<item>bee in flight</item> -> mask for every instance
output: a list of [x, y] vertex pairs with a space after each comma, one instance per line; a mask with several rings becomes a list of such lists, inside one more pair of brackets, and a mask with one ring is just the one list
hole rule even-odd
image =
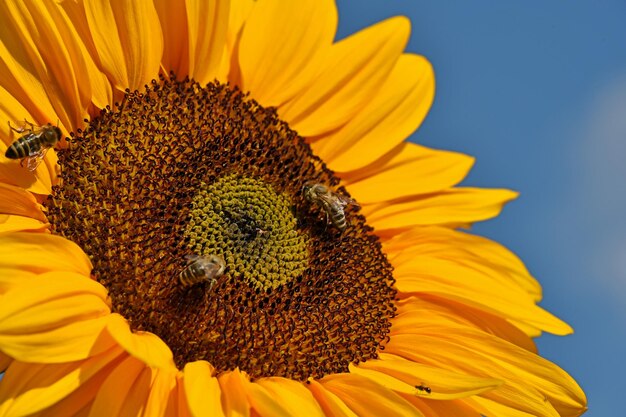
[[27, 162], [27, 168], [31, 171], [36, 170], [48, 150], [56, 145], [61, 138], [62, 132], [57, 126], [53, 126], [49, 123], [45, 125], [37, 127], [31, 123], [25, 120], [25, 125], [20, 128], [14, 128], [9, 124], [11, 130], [23, 135], [13, 142], [6, 151], [5, 156], [10, 159], [21, 159], [20, 165], [23, 166], [25, 161]]
[[188, 287], [203, 282], [209, 282], [209, 291], [217, 283], [217, 279], [223, 274], [226, 266], [224, 260], [221, 256], [211, 255], [206, 256], [188, 255], [186, 257], [188, 264], [184, 270], [179, 275], [180, 282], [183, 286]]
[[308, 184], [303, 187], [304, 196], [306, 200], [321, 207], [324, 211], [326, 215], [327, 221], [331, 221], [333, 225], [341, 231], [345, 230], [347, 223], [344, 209], [349, 204], [357, 205], [358, 206], [356, 202], [350, 198], [333, 192], [330, 188], [322, 184], [315, 183], [313, 184]]

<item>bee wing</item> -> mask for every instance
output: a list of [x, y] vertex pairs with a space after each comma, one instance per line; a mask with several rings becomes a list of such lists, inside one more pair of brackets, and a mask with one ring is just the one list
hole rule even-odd
[[24, 161], [26, 161], [27, 169], [31, 171], [35, 171], [43, 160], [49, 148], [46, 148], [42, 149], [33, 155], [29, 156], [25, 158], [21, 161], [21, 166], [23, 166]]
[[188, 264], [190, 264], [196, 261], [200, 258], [202, 258], [198, 255], [194, 254], [188, 254], [184, 256]]
[[356, 201], [351, 198], [344, 195], [337, 194], [336, 197], [339, 203], [342, 207], [346, 207], [347, 205], [351, 205], [356, 207], [360, 207], [360, 206]]

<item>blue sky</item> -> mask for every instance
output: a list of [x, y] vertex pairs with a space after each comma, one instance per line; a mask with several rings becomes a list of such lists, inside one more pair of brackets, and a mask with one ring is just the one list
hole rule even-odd
[[473, 231], [503, 243], [520, 256], [545, 288], [543, 306], [575, 327], [575, 334], [567, 337], [543, 336], [536, 341], [541, 354], [567, 370], [587, 392], [590, 409], [585, 417], [614, 416], [622, 407], [626, 382], [626, 152], [626, 1], [552, 1], [499, 2], [493, 1], [339, 0], [340, 25], [339, 38], [385, 18], [400, 14], [410, 18], [413, 28], [408, 50], [425, 55], [434, 64], [438, 88], [433, 109], [412, 140], [432, 147], [465, 152], [477, 158], [475, 167], [464, 184], [485, 187], [509, 187], [522, 193], [519, 199], [508, 206], [499, 218], [474, 226]]

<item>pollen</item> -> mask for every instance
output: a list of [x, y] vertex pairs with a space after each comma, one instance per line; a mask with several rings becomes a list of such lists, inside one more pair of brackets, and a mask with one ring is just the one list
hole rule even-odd
[[[395, 311], [392, 269], [357, 204], [346, 206], [346, 229], [340, 232], [322, 213], [302, 196], [305, 183], [320, 183], [349, 199], [338, 179], [312, 151], [307, 143], [279, 119], [274, 109], [263, 107], [237, 89], [226, 84], [212, 83], [202, 86], [190, 79], [176, 80], [173, 76], [153, 81], [144, 91], [127, 91], [122, 102], [105, 109], [82, 130], [72, 133], [67, 149], [58, 152], [62, 180], [45, 203], [53, 232], [79, 243], [93, 262], [93, 278], [108, 288], [114, 310], [128, 319], [132, 329], [153, 332], [169, 345], [178, 368], [193, 360], [208, 360], [219, 372], [240, 368], [253, 377], [278, 376], [299, 380], [348, 371], [348, 364], [375, 358], [378, 350], [384, 348]], [[189, 256], [221, 256], [226, 268], [213, 286], [205, 282], [183, 287], [178, 276], [186, 268]]]

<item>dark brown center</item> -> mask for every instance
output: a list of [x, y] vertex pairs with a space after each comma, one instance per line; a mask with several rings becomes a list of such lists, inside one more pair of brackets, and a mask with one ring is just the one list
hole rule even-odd
[[[336, 178], [298, 135], [268, 109], [228, 85], [213, 83], [203, 87], [190, 80], [178, 81], [162, 79], [154, 82], [145, 92], [129, 92], [115, 110], [105, 109], [84, 130], [72, 135], [68, 149], [59, 152], [62, 180], [46, 203], [53, 231], [78, 243], [93, 260], [93, 276], [109, 290], [114, 310], [128, 319], [133, 329], [153, 332], [168, 344], [180, 369], [186, 362], [203, 359], [212, 363], [219, 372], [240, 367], [253, 377], [280, 376], [300, 380], [348, 371], [348, 364], [373, 358], [386, 339], [395, 309], [392, 270], [376, 237], [355, 205], [345, 206], [346, 228], [342, 232], [331, 224], [321, 207], [304, 199], [301, 188], [311, 182], [327, 185], [333, 192], [348, 197]], [[187, 256], [214, 255], [224, 258], [225, 271], [213, 286], [203, 282], [189, 286], [182, 285], [178, 276], [188, 265]]]

